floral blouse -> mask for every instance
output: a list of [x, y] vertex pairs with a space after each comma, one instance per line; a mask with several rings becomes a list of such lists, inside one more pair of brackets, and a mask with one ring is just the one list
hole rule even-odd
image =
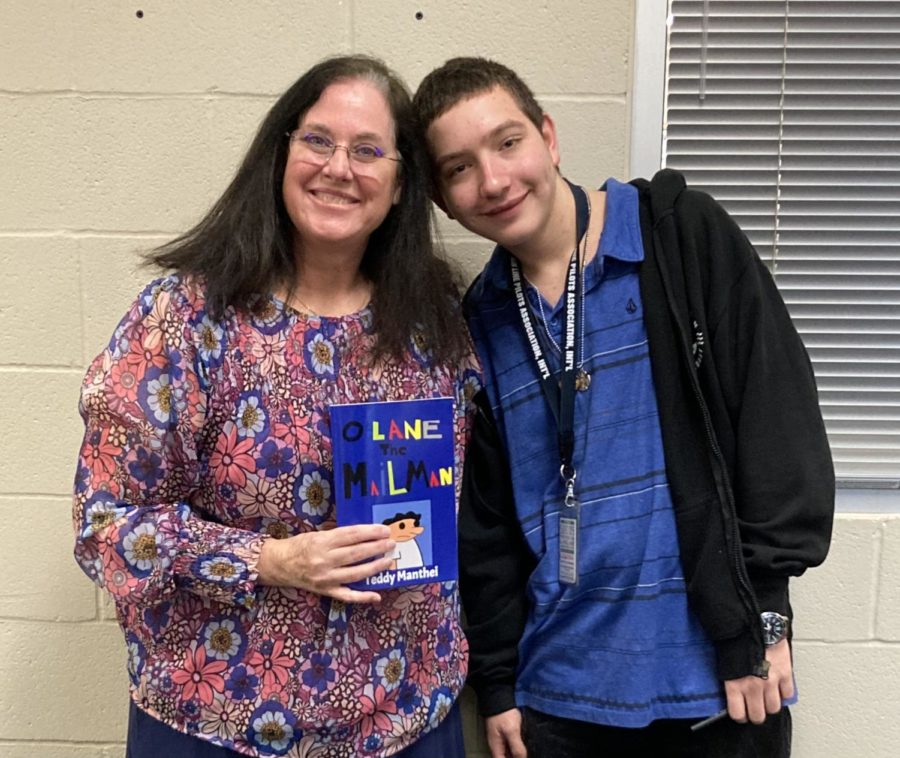
[[299, 589], [258, 585], [257, 563], [263, 541], [335, 526], [328, 405], [337, 403], [447, 396], [455, 398], [457, 493], [473, 394], [480, 387], [477, 360], [471, 356], [460, 366], [435, 366], [414, 340], [404, 362], [367, 362], [374, 341], [369, 310], [341, 318], [305, 317], [269, 297], [261, 315], [230, 309], [217, 321], [206, 312], [203, 288], [195, 282], [173, 276], [151, 283], [138, 298], [86, 374], [80, 406], [86, 427], [74, 489], [75, 557], [88, 576], [111, 593], [126, 640], [132, 699], [145, 712], [178, 730], [247, 755], [331, 756], [392, 755], [440, 722], [462, 686], [467, 666], [467, 644], [461, 630], [456, 582], [383, 591], [381, 606], [347, 604]]

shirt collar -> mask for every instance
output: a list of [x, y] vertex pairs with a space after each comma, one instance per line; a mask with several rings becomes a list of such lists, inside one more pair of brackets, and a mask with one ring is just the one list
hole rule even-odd
[[598, 252], [600, 258], [612, 257], [622, 261], [639, 262], [645, 259], [639, 219], [639, 200], [637, 188], [610, 178], [600, 188], [606, 192], [606, 209], [603, 229]]

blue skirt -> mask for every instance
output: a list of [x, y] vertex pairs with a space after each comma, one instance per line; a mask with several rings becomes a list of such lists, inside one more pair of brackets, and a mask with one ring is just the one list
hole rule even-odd
[[[169, 758], [235, 758], [241, 754], [206, 741], [180, 732], [162, 723], [139, 709], [131, 702], [130, 707], [127, 739], [126, 758], [158, 758], [162, 756]], [[396, 758], [465, 758], [460, 708], [457, 701], [439, 726], [419, 739], [416, 743], [396, 754]]]

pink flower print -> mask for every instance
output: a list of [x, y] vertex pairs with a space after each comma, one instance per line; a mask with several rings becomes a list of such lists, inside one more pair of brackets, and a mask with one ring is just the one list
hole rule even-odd
[[415, 645], [409, 664], [409, 674], [408, 679], [416, 684], [424, 690], [430, 686], [434, 677], [435, 668], [434, 652], [430, 645], [425, 641], [421, 641]]
[[243, 487], [247, 480], [247, 473], [254, 471], [256, 467], [254, 457], [248, 453], [254, 446], [253, 438], [238, 441], [237, 431], [234, 423], [228, 422], [225, 426], [226, 431], [218, 437], [214, 453], [210, 457], [210, 465], [215, 471], [215, 479], [218, 485], [227, 481], [239, 487]]
[[138, 580], [127, 568], [121, 555], [115, 549], [106, 549], [101, 552], [104, 578], [107, 589], [116, 597], [127, 597], [138, 585]]
[[[122, 403], [135, 401], [137, 397], [137, 389], [139, 380], [143, 375], [138, 375], [133, 366], [124, 361], [120, 361], [113, 364], [110, 370], [110, 380], [108, 385], [116, 399]], [[121, 406], [110, 401], [111, 405]]]
[[224, 691], [225, 681], [221, 674], [229, 665], [224, 661], [213, 661], [207, 664], [205, 648], [201, 645], [194, 652], [188, 651], [185, 656], [184, 668], [175, 671], [172, 675], [173, 682], [182, 687], [182, 699], [186, 701], [197, 695], [202, 704], [211, 705], [214, 698], [214, 691], [220, 693]]
[[380, 685], [367, 684], [364, 689], [360, 699], [363, 715], [360, 725], [362, 737], [367, 737], [376, 729], [382, 732], [391, 732], [391, 719], [389, 714], [397, 714], [397, 704], [393, 699], [389, 698], [384, 688]]
[[[312, 425], [310, 421], [310, 415], [293, 418], [290, 424], [279, 421], [273, 424], [273, 435], [278, 439], [282, 440], [285, 444], [295, 448], [306, 448], [310, 443], [311, 435], [308, 429]], [[293, 395], [295, 388], [301, 386], [295, 384], [291, 391]], [[305, 387], [302, 392], [306, 392]]]
[[276, 366], [285, 367], [284, 346], [284, 340], [278, 335], [260, 335], [259, 341], [255, 342], [252, 347], [251, 352], [253, 356], [259, 364], [263, 375], [271, 374]]
[[295, 662], [293, 658], [283, 655], [284, 641], [280, 639], [275, 641], [267, 640], [260, 645], [260, 649], [252, 654], [248, 662], [263, 683], [262, 694], [264, 698], [271, 692], [276, 691], [287, 683], [291, 669]]
[[91, 434], [86, 441], [82, 451], [83, 460], [90, 468], [93, 476], [105, 479], [109, 478], [115, 470], [116, 464], [115, 458], [121, 453], [121, 448], [109, 441], [109, 429], [105, 428]]
[[291, 367], [295, 367], [303, 365], [305, 360], [304, 356], [305, 344], [302, 337], [293, 332], [285, 341], [285, 355], [288, 363]]
[[150, 368], [165, 369], [168, 360], [162, 351], [162, 343], [157, 332], [155, 337], [145, 332], [140, 344], [132, 345], [132, 351], [126, 355], [125, 361], [134, 371], [139, 376], [144, 376]]

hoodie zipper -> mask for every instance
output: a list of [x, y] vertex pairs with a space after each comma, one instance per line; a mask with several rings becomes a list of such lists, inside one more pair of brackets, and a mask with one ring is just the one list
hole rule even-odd
[[[736, 510], [724, 460], [713, 430], [710, 415], [699, 382], [699, 378], [694, 367], [692, 351], [684, 329], [671, 298], [671, 290], [664, 274], [664, 283], [667, 294], [667, 304], [677, 329], [681, 342], [681, 349], [687, 366], [692, 391], [700, 409], [706, 435], [706, 439], [715, 461], [714, 474], [720, 495], [725, 500], [722, 504], [727, 512], [730, 535], [729, 555], [739, 587], [739, 595], [755, 624], [751, 623], [751, 633], [754, 639], [758, 643], [761, 659], [753, 671], [754, 675], [765, 677], [768, 668], [765, 658], [765, 649], [760, 622], [760, 611], [740, 551], [740, 535], [737, 523]], [[654, 242], [658, 250], [663, 250], [657, 227], [653, 229]], [[663, 273], [663, 266], [659, 265], [659, 271]]]

